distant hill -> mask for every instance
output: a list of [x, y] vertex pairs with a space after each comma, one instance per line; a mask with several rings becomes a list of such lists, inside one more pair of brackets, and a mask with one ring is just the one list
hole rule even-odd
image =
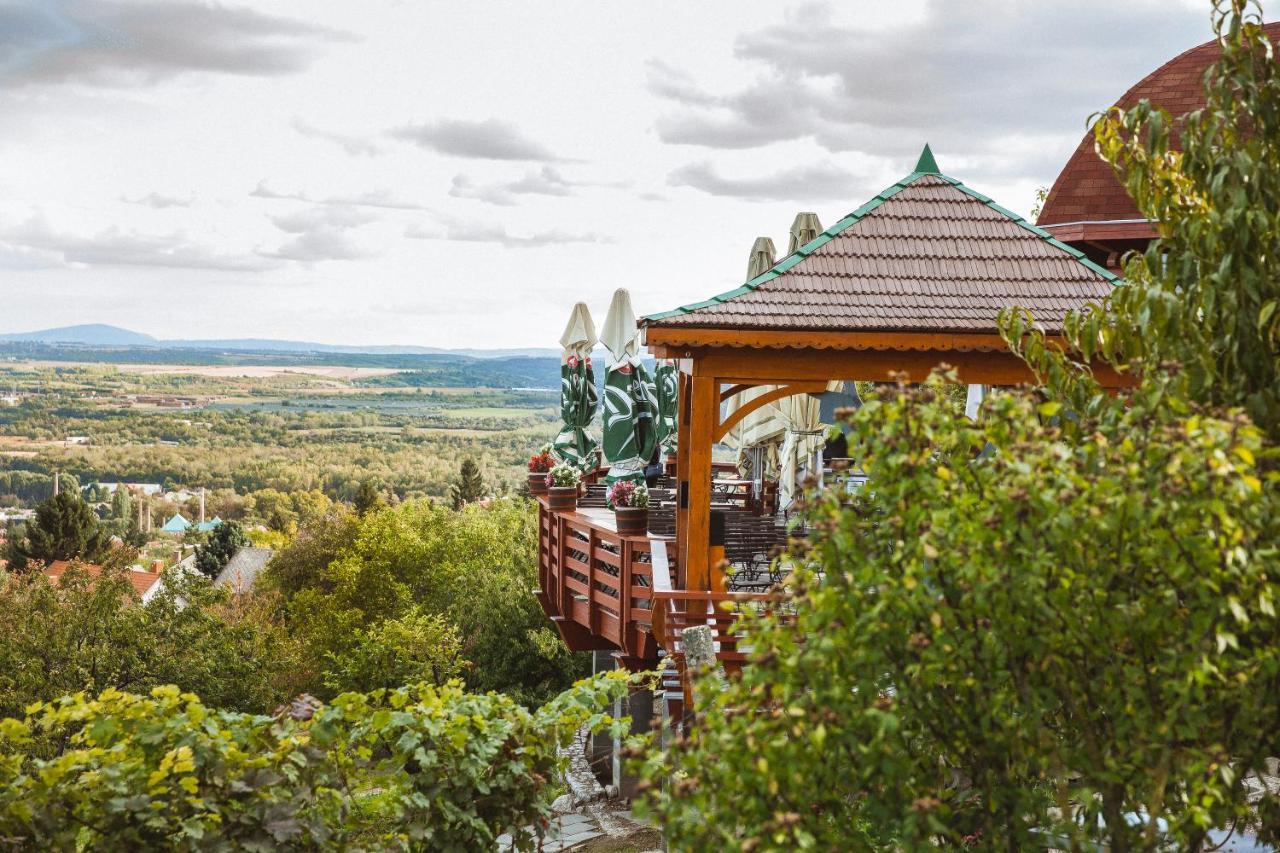
[[160, 349], [184, 349], [298, 353], [336, 353], [390, 355], [434, 354], [467, 356], [472, 358], [551, 357], [560, 355], [557, 348], [451, 349], [406, 345], [339, 345], [271, 339], [164, 339], [105, 324], [86, 324], [18, 333], [0, 334], [0, 342], [26, 342], [52, 344], [79, 344], [87, 346], [103, 346], [148, 347]]
[[0, 334], [0, 341], [55, 343], [75, 343], [100, 346], [155, 346], [160, 342], [152, 336], [105, 324], [85, 324], [20, 333]]

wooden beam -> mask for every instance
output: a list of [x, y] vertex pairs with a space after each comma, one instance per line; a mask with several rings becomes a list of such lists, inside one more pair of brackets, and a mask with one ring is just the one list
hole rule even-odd
[[691, 327], [651, 327], [646, 329], [646, 345], [651, 349], [659, 348], [677, 354], [659, 357], [691, 357], [683, 351], [709, 347], [730, 347], [740, 350], [773, 348], [780, 349], [883, 351], [930, 350], [953, 351], [1008, 351], [1001, 335], [989, 333], [913, 332], [854, 332], [811, 330], [744, 330]]
[[[777, 350], [721, 350], [702, 351], [694, 364], [695, 375], [716, 376], [728, 381], [778, 384], [784, 382], [846, 379], [869, 381], [890, 381], [897, 374], [905, 374], [908, 381], [917, 382], [925, 380], [933, 369], [944, 364], [954, 369], [960, 383], [1006, 386], [1034, 383], [1036, 378], [1024, 361], [1009, 352], [912, 352]], [[1103, 387], [1129, 387], [1137, 383], [1132, 376], [1118, 374], [1106, 364], [1094, 364], [1094, 376]]]
[[[826, 390], [827, 382], [802, 382], [777, 387], [747, 401], [724, 421], [717, 426], [713, 438], [714, 442], [720, 442], [727, 433], [747, 416], [761, 407], [779, 399], [802, 393], [819, 393]], [[732, 387], [741, 387], [739, 384]]]
[[730, 397], [756, 386], [757, 383], [737, 383], [721, 391], [719, 398], [721, 402], [727, 401]]

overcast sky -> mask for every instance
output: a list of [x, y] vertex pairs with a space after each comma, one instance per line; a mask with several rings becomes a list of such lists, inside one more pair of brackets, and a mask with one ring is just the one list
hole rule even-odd
[[924, 142], [930, 142], [942, 170], [1025, 215], [1039, 186], [1051, 184], [1084, 132], [1087, 118], [1161, 63], [1210, 37], [1208, 0], [907, 0], [793, 4], [750, 0], [528, 0], [449, 2], [434, 0], [255, 0], [246, 4], [156, 0], [0, 0], [0, 332], [101, 321], [164, 337], [274, 337], [325, 342], [499, 347], [554, 346], [574, 301], [587, 300], [600, 324], [614, 288], [628, 287], [640, 314], [699, 300], [741, 283], [754, 237], [771, 236], [781, 249], [796, 211], [812, 210], [829, 225], [911, 170]]

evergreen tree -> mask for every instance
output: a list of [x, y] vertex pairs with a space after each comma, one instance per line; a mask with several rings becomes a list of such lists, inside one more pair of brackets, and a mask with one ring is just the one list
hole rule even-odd
[[122, 484], [118, 484], [111, 501], [112, 515], [113, 519], [128, 521], [131, 517], [131, 499], [128, 491]]
[[217, 576], [240, 548], [250, 545], [250, 540], [239, 523], [232, 521], [227, 521], [217, 526], [209, 535], [207, 543], [197, 546], [195, 563], [200, 572], [211, 578]]
[[450, 491], [452, 506], [456, 510], [483, 497], [485, 493], [485, 486], [481, 472], [477, 464], [472, 458], [468, 457], [461, 463], [458, 480], [451, 485]]
[[354, 499], [354, 507], [358, 515], [363, 516], [383, 506], [384, 502], [377, 486], [373, 480], [365, 480], [360, 483]]
[[96, 562], [104, 557], [109, 547], [109, 539], [91, 508], [80, 496], [77, 490], [65, 490], [38, 506], [34, 519], [27, 526], [25, 539], [11, 543], [9, 560], [12, 568], [21, 571], [35, 564], [44, 565], [56, 560], [79, 559], [88, 562]]

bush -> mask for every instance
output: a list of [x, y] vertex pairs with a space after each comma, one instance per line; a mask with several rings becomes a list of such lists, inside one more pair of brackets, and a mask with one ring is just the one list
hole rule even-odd
[[1088, 441], [1068, 443], [1048, 420], [1057, 406], [1012, 393], [997, 395], [977, 423], [955, 417], [939, 388], [931, 386], [868, 402], [851, 423], [870, 486], [852, 496], [833, 488], [812, 511], [814, 551], [802, 557], [825, 572], [821, 582], [802, 567], [792, 577], [796, 624], [765, 620], [745, 643], [755, 653], [741, 680], [706, 701], [691, 740], [649, 766], [653, 777], [676, 773], [675, 795], [655, 805], [674, 848], [919, 847], [979, 842], [984, 847], [1029, 848], [1045, 830], [1076, 842], [1105, 840], [1118, 850], [1153, 845], [1159, 819], [1180, 849], [1195, 847], [1208, 828], [1251, 819], [1242, 778], [1280, 749], [1280, 621], [1275, 617], [1280, 590], [1280, 508], [1260, 477], [1260, 432], [1243, 418], [1180, 417], [1166, 409], [1113, 400], [1114, 424], [1082, 423]]
[[[500, 690], [531, 706], [547, 700], [586, 672], [583, 656], [570, 654], [548, 623], [532, 592], [536, 586], [536, 514], [530, 501], [496, 500], [488, 507], [471, 505], [457, 512], [422, 499], [370, 511], [363, 518], [350, 513], [330, 517], [313, 528], [303, 528], [296, 543], [274, 557], [268, 568], [269, 582], [286, 591], [290, 627], [305, 642], [314, 661], [351, 661], [362, 636], [379, 633], [381, 623], [415, 613], [443, 619], [461, 638], [460, 656], [473, 664], [464, 677], [477, 691]], [[346, 664], [338, 664], [326, 677], [327, 682], [370, 690], [381, 683], [356, 684], [340, 671]], [[331, 689], [316, 685], [314, 691], [332, 696]]]
[[73, 564], [55, 586], [40, 572], [0, 581], [0, 716], [19, 714], [31, 703], [81, 691], [95, 694], [107, 688], [144, 691], [161, 684], [176, 683], [186, 690], [200, 692], [212, 705], [260, 713], [295, 692], [308, 669], [299, 658], [298, 647], [272, 615], [269, 601], [232, 602], [227, 592], [213, 587], [206, 578], [165, 575], [165, 588], [144, 605], [138, 601], [126, 568], [107, 568], [95, 579]]
[[[535, 835], [526, 828], [546, 826], [562, 748], [583, 725], [597, 730], [609, 721], [600, 709], [626, 691], [626, 676], [612, 674], [584, 682], [532, 713], [504, 696], [466, 694], [455, 684], [341, 695], [330, 706], [300, 699], [271, 718], [213, 710], [173, 686], [156, 688], [146, 697], [109, 690], [93, 700], [80, 695], [32, 707], [24, 720], [0, 720], [0, 835], [21, 849], [302, 849], [345, 850], [350, 848], [460, 850], [494, 849], [498, 834], [511, 831], [517, 849], [534, 849]], [[64, 742], [67, 748], [52, 759], [35, 758], [27, 751], [35, 733]]]
[[351, 690], [388, 689], [407, 684], [426, 683], [441, 685], [460, 676], [466, 665], [461, 655], [462, 640], [457, 630], [439, 615], [428, 615], [411, 608], [404, 616], [379, 622], [371, 628], [357, 630], [352, 647], [330, 653], [325, 678], [326, 687], [338, 693]]

